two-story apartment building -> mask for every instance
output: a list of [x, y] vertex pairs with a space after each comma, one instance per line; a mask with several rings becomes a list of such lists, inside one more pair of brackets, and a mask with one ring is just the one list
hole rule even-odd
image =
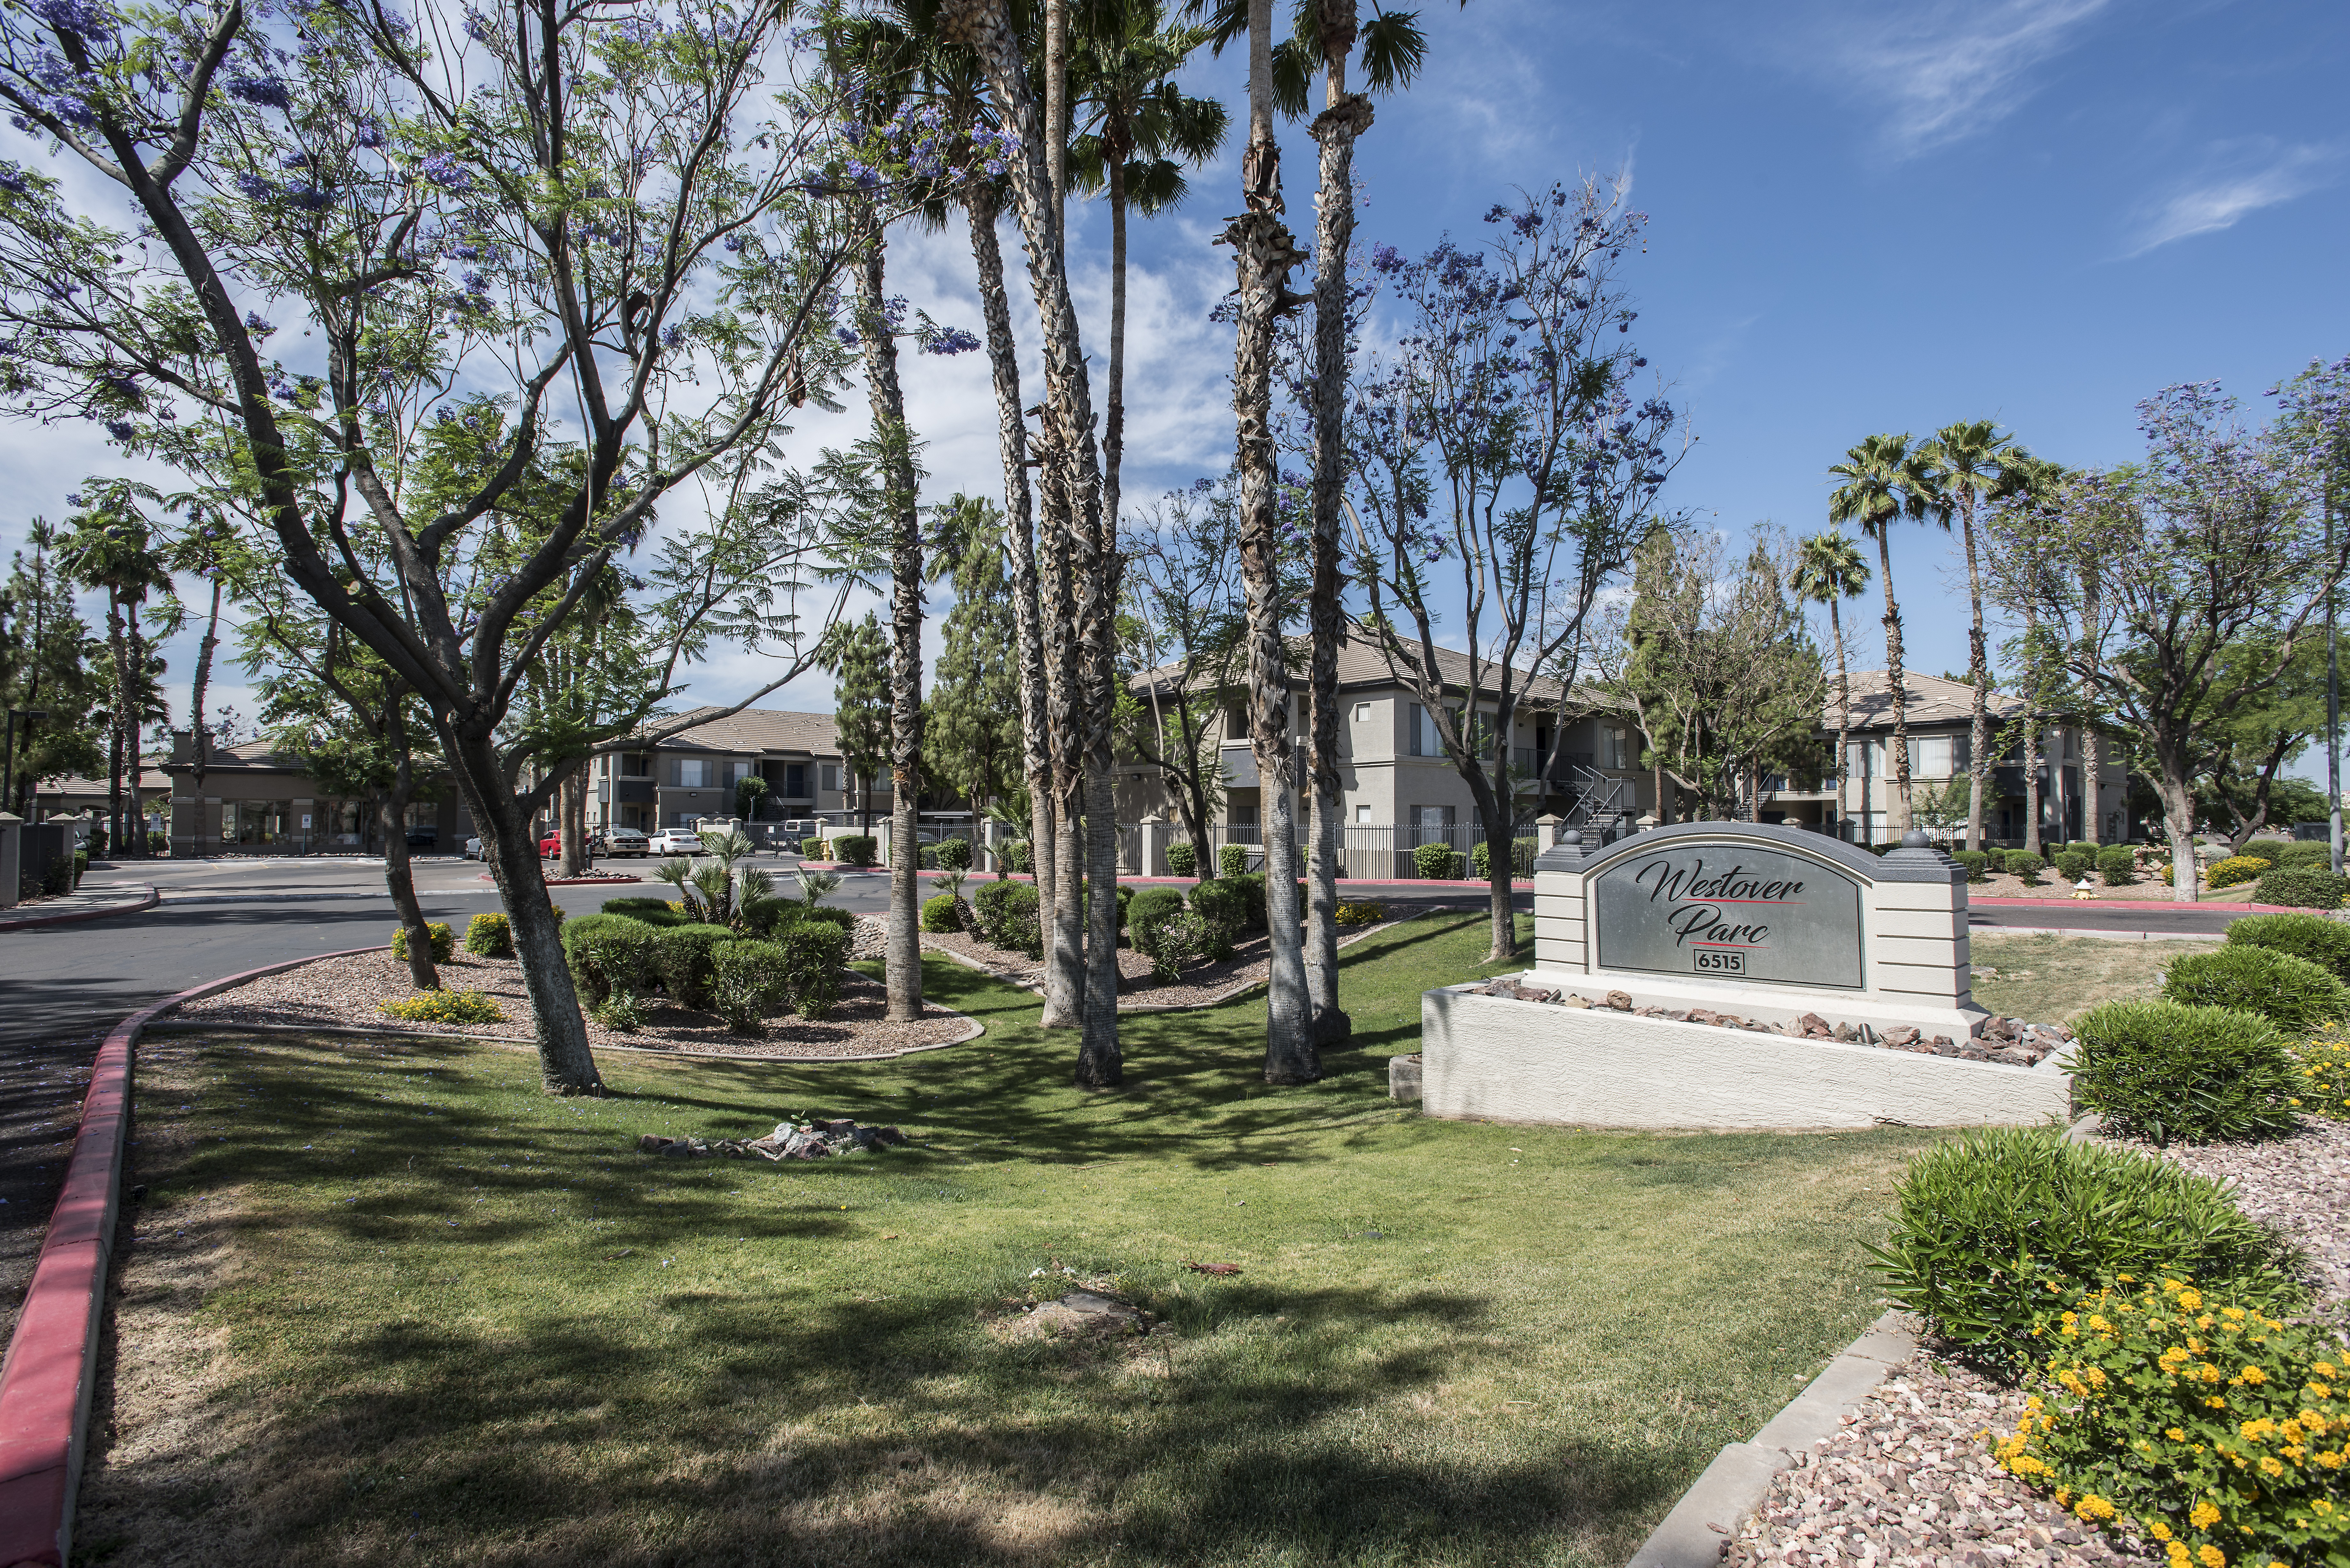
[[[1887, 807], [1896, 788], [1896, 758], [1891, 746], [1895, 715], [1887, 670], [1853, 672], [1848, 744], [1839, 813], [1836, 780], [1784, 780], [1762, 796], [1757, 817], [1835, 831], [1856, 842], [1880, 843], [1891, 839]], [[2041, 729], [2039, 770], [2040, 834], [2043, 842], [2067, 842], [2095, 836], [2103, 844], [2125, 839], [2127, 778], [2117, 744], [2106, 744], [2095, 786], [2085, 778], [2082, 727], [2051, 719]], [[1912, 804], [1968, 776], [1971, 764], [1971, 687], [1960, 681], [1904, 671]], [[1988, 701], [1994, 752], [1983, 826], [1987, 841], [2008, 847], [2023, 844], [2028, 809], [2021, 741], [2005, 732], [2024, 710], [2020, 698], [1993, 691]], [[1832, 739], [1837, 728], [1837, 704], [1832, 689], [1822, 720], [1823, 732]]]
[[[312, 777], [306, 763], [266, 738], [210, 749], [201, 785], [195, 779], [193, 741], [189, 731], [174, 731], [172, 750], [160, 770], [169, 780], [171, 853], [175, 857], [251, 854], [381, 853], [383, 846], [377, 799], [339, 794]], [[405, 827], [417, 853], [456, 853], [473, 828], [452, 781], [436, 771], [422, 780], [406, 813]]]
[[[1342, 708], [1339, 764], [1345, 815], [1348, 826], [1409, 829], [1424, 843], [1449, 836], [1463, 844], [1478, 821], [1473, 794], [1441, 746], [1438, 719], [1374, 649], [1351, 639], [1340, 648], [1337, 672]], [[1654, 807], [1652, 785], [1642, 771], [1637, 734], [1596, 695], [1580, 692], [1563, 731], [1556, 726], [1560, 683], [1537, 677], [1524, 681], [1510, 743], [1513, 815], [1529, 834], [1534, 818], [1551, 813], [1578, 826], [1625, 827]], [[1262, 783], [1251, 746], [1244, 693], [1226, 688], [1212, 724], [1224, 797], [1223, 825], [1243, 838], [1262, 821]], [[1160, 786], [1147, 772], [1136, 771], [1121, 782], [1120, 818], [1174, 815]], [[1185, 689], [1182, 669], [1169, 665], [1136, 675], [1130, 684], [1148, 711], [1158, 696], [1160, 710]], [[1308, 699], [1303, 672], [1292, 680], [1293, 725], [1300, 744], [1298, 820], [1304, 821]], [[1441, 648], [1437, 652], [1456, 717], [1467, 701], [1468, 659]], [[1499, 715], [1493, 699], [1482, 697], [1478, 707], [1489, 726]]]
[[[837, 821], [857, 814], [867, 801], [860, 780], [847, 768], [837, 748], [835, 715], [751, 708], [692, 726], [649, 746], [624, 737], [599, 746], [590, 763], [589, 826], [623, 827], [650, 832], [691, 825], [702, 816], [729, 816], [735, 812], [740, 782], [755, 774], [767, 784], [757, 812], [762, 821], [824, 817]], [[886, 774], [872, 781], [871, 808], [877, 816], [889, 811], [892, 788]]]

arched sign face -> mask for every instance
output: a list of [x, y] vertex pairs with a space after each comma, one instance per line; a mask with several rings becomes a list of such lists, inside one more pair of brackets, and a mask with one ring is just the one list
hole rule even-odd
[[1817, 859], [1751, 842], [1677, 843], [1626, 856], [1594, 874], [1589, 883], [1600, 967], [1745, 982], [1859, 990], [1864, 986], [1859, 884], [1847, 874]]

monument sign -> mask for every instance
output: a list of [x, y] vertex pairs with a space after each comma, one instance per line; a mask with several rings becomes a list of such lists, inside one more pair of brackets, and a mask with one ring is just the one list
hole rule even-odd
[[1617, 859], [1586, 878], [1596, 913], [1599, 964], [1607, 969], [1857, 991], [1864, 980], [1860, 882], [1841, 867], [1771, 846], [1663, 845]]

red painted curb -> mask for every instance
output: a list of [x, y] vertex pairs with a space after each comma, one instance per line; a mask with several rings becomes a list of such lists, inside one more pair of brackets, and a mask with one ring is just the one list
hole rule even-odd
[[47, 916], [35, 916], [20, 919], [10, 919], [0, 915], [0, 932], [81, 922], [126, 913], [138, 912], [156, 907], [160, 902], [160, 891], [149, 884], [144, 900], [138, 903]]
[[382, 946], [307, 956], [207, 981], [135, 1012], [110, 1033], [98, 1053], [67, 1176], [0, 1371], [0, 1563], [11, 1568], [62, 1568], [68, 1559], [75, 1494], [81, 1470], [108, 1276], [120, 1208], [121, 1171], [130, 1104], [133, 1045], [145, 1024], [182, 1003], [319, 959], [388, 950]]

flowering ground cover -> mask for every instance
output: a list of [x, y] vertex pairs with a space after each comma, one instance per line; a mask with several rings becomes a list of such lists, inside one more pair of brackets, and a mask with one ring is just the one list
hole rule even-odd
[[[1126, 1022], [1127, 1087], [1088, 1096], [1067, 1086], [1075, 1035], [1037, 1030], [1035, 997], [937, 960], [925, 986], [990, 1029], [971, 1045], [892, 1063], [832, 1067], [655, 1057], [609, 1058], [610, 1100], [546, 1099], [529, 1055], [460, 1038], [343, 1044], [221, 1033], [142, 1045], [136, 1181], [143, 1184], [77, 1542], [95, 1561], [392, 1563], [1620, 1563], [1724, 1442], [1744, 1439], [1879, 1310], [1861, 1242], [1882, 1238], [1891, 1180], [1924, 1135], [1653, 1137], [1434, 1121], [1385, 1098], [1386, 1056], [1417, 1048], [1419, 990], [1485, 973], [1481, 915], [1399, 925], [1345, 956], [1357, 1039], [1305, 1090], [1261, 1085], [1262, 1002]], [[636, 1153], [638, 1135], [758, 1136], [789, 1112], [899, 1126], [910, 1146], [811, 1162], [677, 1160]], [[1009, 1333], [1064, 1278], [1140, 1314], [1120, 1335]]]

